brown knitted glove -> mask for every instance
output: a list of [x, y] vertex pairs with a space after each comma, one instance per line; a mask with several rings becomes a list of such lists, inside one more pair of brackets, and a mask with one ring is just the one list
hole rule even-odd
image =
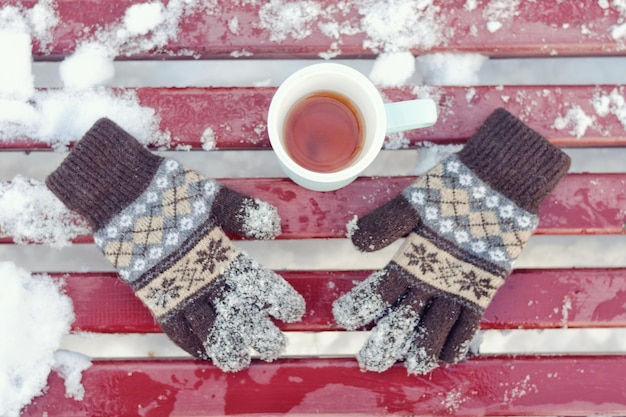
[[460, 152], [445, 159], [403, 191], [399, 196], [360, 219], [351, 237], [354, 244], [363, 251], [377, 250], [408, 234], [406, 240], [389, 264], [334, 302], [333, 313], [338, 323], [349, 330], [377, 320], [371, 335], [359, 353], [358, 359], [363, 369], [381, 371], [390, 367], [395, 361], [404, 360], [409, 373], [422, 374], [435, 368], [439, 361], [454, 363], [465, 358], [471, 341], [478, 330], [480, 319], [495, 293], [512, 270], [512, 265], [538, 224], [538, 207], [569, 169], [570, 158], [505, 110], [499, 109], [492, 114]]
[[210, 359], [223, 370], [236, 372], [250, 363], [249, 347], [255, 349], [263, 360], [272, 360], [278, 356], [286, 344], [284, 336], [267, 315], [290, 322], [299, 320], [304, 312], [304, 300], [288, 283], [275, 273], [262, 267], [232, 244], [221, 228], [245, 236], [265, 239], [272, 238], [280, 232], [280, 219], [275, 207], [236, 192], [181, 166], [177, 161], [160, 157], [143, 148], [135, 139], [108, 119], [100, 119], [86, 134], [60, 166], [46, 180], [47, 186], [70, 208], [88, 219], [92, 226], [96, 244], [151, 312], [166, 334], [178, 345], [197, 358]]

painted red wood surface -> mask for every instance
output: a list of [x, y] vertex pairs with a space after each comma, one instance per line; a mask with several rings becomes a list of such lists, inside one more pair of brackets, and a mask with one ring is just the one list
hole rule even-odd
[[54, 374], [49, 379], [50, 389], [23, 412], [22, 416], [145, 416], [276, 415], [286, 413], [297, 415], [331, 415], [340, 414], [363, 415], [492, 415], [496, 416], [549, 415], [626, 415], [626, 392], [624, 388], [626, 356], [576, 356], [548, 357], [481, 357], [448, 367], [439, 368], [424, 377], [409, 376], [400, 364], [383, 373], [361, 372], [354, 359], [321, 359], [279, 360], [272, 363], [254, 363], [250, 368], [235, 374], [226, 374], [206, 363], [184, 360], [98, 361], [84, 373], [85, 400], [79, 402], [64, 397], [63, 381]]
[[[404, 46], [416, 54], [439, 51], [476, 52], [491, 56], [610, 55], [624, 53], [623, 42], [612, 37], [612, 30], [620, 22], [620, 12], [614, 7], [603, 8], [596, 0], [584, 0], [561, 2], [522, 2], [510, 4], [491, 13], [488, 2], [477, 2], [476, 8], [467, 7], [465, 1], [444, 0], [422, 5], [426, 15], [414, 10], [410, 14], [415, 16], [415, 26], [430, 18], [438, 23], [423, 29], [438, 36], [427, 44], [416, 34], [417, 40]], [[293, 28], [287, 27], [285, 37], [273, 30], [278, 25], [284, 26], [279, 17], [270, 17], [264, 25], [260, 16], [263, 10], [285, 8], [285, 3], [299, 3], [294, 1], [278, 2], [252, 2], [224, 1], [212, 2], [183, 18], [177, 38], [161, 50], [131, 53], [132, 58], [176, 57], [231, 58], [233, 53], [243, 53], [256, 58], [293, 57], [318, 57], [321, 52], [344, 57], [372, 56], [373, 51], [367, 44], [382, 38], [364, 24], [372, 15], [367, 13], [360, 2], [346, 2], [343, 7], [336, 7], [334, 0], [319, 0], [314, 2], [320, 9], [311, 8], [300, 11], [309, 18], [298, 26], [298, 35], [291, 35]], [[95, 32], [102, 28], [108, 28], [121, 21], [127, 8], [137, 1], [121, 0], [113, 2], [97, 2], [86, 0], [57, 0], [60, 23], [55, 29], [53, 43], [43, 52], [37, 44], [35, 49], [40, 59], [59, 59], [72, 53], [80, 42], [92, 39]], [[356, 33], [325, 35], [321, 29], [325, 25], [354, 28]], [[501, 23], [501, 29], [494, 31], [488, 28], [489, 21]], [[37, 0], [21, 0], [26, 7], [32, 6]], [[232, 30], [231, 21], [237, 17], [237, 30]], [[8, 4], [16, 4], [19, 0], [8, 0]], [[412, 27], [412, 23], [408, 21], [405, 26]], [[129, 51], [121, 51], [124, 57]]]
[[[426, 87], [419, 86], [380, 90], [386, 100], [395, 101], [429, 97], [437, 101], [440, 113], [438, 122], [431, 128], [413, 130], [387, 140], [385, 147], [415, 147], [425, 143], [444, 144], [463, 143], [476, 131], [482, 122], [495, 108], [505, 107], [558, 146], [571, 147], [600, 146], [626, 146], [626, 129], [615, 114], [598, 113], [592, 104], [612, 95], [626, 97], [626, 92], [623, 86], [606, 85], [602, 86], [561, 86], [557, 87], [529, 86]], [[201, 137], [209, 127], [214, 135], [217, 149], [250, 149], [270, 147], [265, 124], [267, 112], [275, 88], [265, 87], [243, 88], [152, 88], [126, 89], [125, 92], [133, 91], [142, 106], [152, 108], [160, 119], [160, 130], [171, 133], [172, 141], [170, 146], [173, 150], [179, 145], [202, 149]], [[576, 107], [595, 120], [582, 134], [576, 134], [573, 123], [559, 130], [555, 126], [555, 122]], [[25, 138], [16, 138], [12, 141], [0, 142], [0, 149], [26, 150], [51, 149], [48, 144]]]
[[[549, 328], [626, 327], [626, 269], [605, 269], [520, 270], [513, 273], [498, 292], [484, 315], [482, 329], [540, 329]], [[73, 325], [73, 331], [105, 333], [142, 333], [161, 332], [148, 311], [134, 295], [128, 286], [120, 281], [115, 273], [72, 273], [53, 275], [64, 279], [66, 292], [73, 300], [76, 319]], [[365, 279], [372, 271], [279, 271], [307, 301], [307, 311], [301, 322], [289, 324], [278, 322], [280, 329], [287, 331], [319, 331], [338, 330], [331, 311], [333, 301], [353, 287], [355, 282]]]
[[[324, 193], [307, 190], [286, 179], [267, 178], [247, 179], [221, 179], [223, 183], [240, 192], [262, 199], [277, 207], [282, 220], [282, 233], [277, 239], [336, 238], [344, 238], [346, 234], [346, 225], [355, 215], [361, 216], [396, 196], [413, 181], [416, 177], [364, 177], [337, 191]], [[540, 222], [536, 234], [626, 234], [626, 174], [569, 174], [540, 207]], [[91, 242], [91, 236], [82, 236], [75, 239], [77, 243]], [[10, 237], [0, 237], [0, 243], [11, 243]]]

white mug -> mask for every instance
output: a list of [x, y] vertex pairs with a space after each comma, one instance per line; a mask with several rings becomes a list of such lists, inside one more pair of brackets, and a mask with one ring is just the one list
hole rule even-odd
[[[344, 187], [350, 183], [370, 165], [381, 150], [386, 134], [396, 132], [431, 126], [437, 121], [437, 105], [432, 99], [420, 99], [389, 103], [384, 103], [378, 90], [367, 77], [350, 67], [334, 63], [321, 63], [306, 67], [294, 73], [281, 84], [272, 99], [268, 112], [267, 127], [271, 144], [282, 168], [288, 177], [301, 186], [316, 191], [331, 191]], [[291, 109], [304, 98], [320, 92], [329, 92], [346, 97], [358, 110], [362, 124], [362, 146], [353, 160], [346, 166], [334, 172], [316, 172], [301, 166], [293, 160], [285, 145], [284, 132], [286, 119]]]

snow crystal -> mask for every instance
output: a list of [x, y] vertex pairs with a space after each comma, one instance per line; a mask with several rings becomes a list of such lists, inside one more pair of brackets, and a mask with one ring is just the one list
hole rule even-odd
[[[280, 42], [290, 38], [297, 40], [311, 36], [316, 29], [335, 41], [322, 57], [329, 58], [337, 55], [340, 51], [341, 35], [350, 36], [361, 33], [366, 34], [362, 46], [376, 52], [401, 52], [417, 47], [428, 49], [440, 44], [445, 40], [444, 27], [438, 15], [441, 8], [433, 5], [433, 0], [395, 0], [391, 1], [371, 0], [350, 3], [342, 2], [322, 8], [319, 3], [308, 0], [293, 1], [283, 0], [270, 0], [259, 9], [259, 27], [268, 31], [271, 41]], [[335, 13], [347, 17], [358, 13], [359, 19], [346, 19], [339, 22], [334, 18]]]
[[415, 58], [409, 51], [401, 52], [381, 53], [376, 59], [369, 75], [370, 80], [376, 85], [384, 87], [398, 87], [403, 85], [412, 76], [415, 71]]
[[230, 32], [236, 35], [239, 33], [239, 21], [236, 15], [235, 17], [231, 18], [228, 23], [228, 27]]
[[605, 117], [610, 114], [615, 116], [626, 130], [626, 99], [620, 89], [614, 88], [609, 94], [601, 93], [596, 93], [592, 99], [592, 103], [597, 114], [601, 117]]
[[367, 279], [359, 284], [349, 292], [344, 294], [333, 303], [333, 314], [338, 324], [349, 330], [353, 330], [372, 321], [381, 315], [388, 306], [382, 298], [376, 289], [385, 278], [386, 272], [384, 269], [371, 274]]
[[442, 405], [445, 407], [449, 414], [452, 414], [458, 411], [462, 404], [468, 401], [468, 398], [464, 398], [462, 392], [456, 389], [453, 389], [447, 393], [445, 399], [442, 401]]
[[216, 149], [216, 139], [214, 130], [210, 127], [207, 127], [203, 133], [201, 137], [201, 141], [203, 150], [208, 151], [210, 151]]
[[487, 22], [487, 28], [492, 33], [504, 27], [502, 21], [507, 21], [514, 17], [518, 13], [517, 9], [520, 3], [520, 0], [491, 0], [485, 8], [483, 12], [483, 17]]
[[87, 223], [68, 210], [58, 198], [41, 182], [18, 175], [8, 183], [0, 183], [0, 232], [9, 235], [17, 244], [40, 243], [59, 248], [71, 244], [70, 240], [80, 234], [85, 234], [89, 232]]
[[409, 139], [406, 137], [405, 132], [396, 132], [387, 134], [383, 147], [386, 150], [407, 149], [410, 144]]
[[[71, 300], [61, 292], [60, 283], [45, 275], [33, 275], [10, 262], [0, 262], [0, 275], [3, 289], [0, 293], [0, 304], [4, 310], [0, 320], [0, 334], [10, 338], [11, 343], [0, 343], [0, 416], [18, 417], [21, 409], [36, 396], [40, 395], [46, 386], [50, 370], [56, 366], [55, 352], [60, 346], [62, 337], [69, 333], [74, 316]], [[72, 383], [75, 389], [78, 380], [73, 376]]]
[[375, 52], [383, 51], [388, 52], [404, 51], [417, 47], [429, 49], [443, 42], [444, 38], [443, 32], [444, 28], [438, 15], [440, 9], [433, 4], [433, 0], [396, 0], [390, 1], [368, 0], [359, 3], [358, 10], [362, 17], [360, 24], [362, 29], [368, 37], [364, 42], [364, 47], [371, 49]]
[[464, 8], [469, 11], [475, 10], [477, 7], [477, 0], [466, 0], [466, 3], [464, 4]]
[[553, 127], [558, 130], [563, 130], [571, 126], [573, 128], [568, 132], [578, 138], [583, 136], [588, 128], [592, 126], [596, 119], [592, 116], [588, 116], [580, 106], [574, 104], [567, 112], [564, 116], [558, 116], [553, 123]]
[[275, 207], [256, 198], [254, 201], [244, 206], [243, 221], [244, 219], [243, 230], [246, 236], [253, 237], [259, 239], [272, 239], [281, 232], [281, 220]]
[[626, 23], [612, 27], [611, 32], [611, 37], [616, 40], [622, 39], [622, 38], [626, 37]]
[[270, 31], [270, 41], [283, 41], [290, 37], [297, 40], [304, 39], [312, 34], [312, 24], [322, 12], [321, 5], [313, 1], [297, 1], [271, 0], [263, 5], [259, 11], [259, 16], [260, 20], [259, 27]]
[[488, 58], [479, 54], [473, 54], [435, 53], [418, 57], [417, 60], [418, 71], [422, 74], [425, 83], [433, 85], [474, 85], [478, 83], [478, 72], [484, 63]]
[[357, 215], [354, 215], [352, 219], [346, 224], [346, 232], [347, 230], [346, 237], [351, 239], [355, 232], [359, 229], [358, 225], [358, 221], [359, 219]]

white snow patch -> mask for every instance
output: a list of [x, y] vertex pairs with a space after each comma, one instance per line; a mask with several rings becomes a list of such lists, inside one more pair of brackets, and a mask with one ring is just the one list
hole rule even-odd
[[64, 350], [57, 350], [54, 355], [55, 364], [53, 369], [63, 378], [66, 391], [66, 396], [73, 398], [78, 401], [84, 400], [85, 390], [81, 382], [82, 377], [82, 373], [92, 365], [91, 361], [87, 356], [77, 353]]
[[477, 84], [479, 80], [478, 72], [488, 57], [478, 54], [473, 54], [435, 53], [417, 57], [417, 63], [418, 71], [422, 76], [426, 84], [437, 85], [456, 85], [460, 86], [473, 85]]
[[115, 57], [115, 51], [112, 49], [100, 43], [85, 43], [78, 48], [75, 53], [64, 60], [59, 67], [59, 73], [65, 87], [72, 89], [87, 89], [98, 85], [102, 85], [113, 79], [115, 72], [113, 61]]
[[614, 115], [626, 130], [626, 99], [620, 89], [614, 88], [609, 94], [601, 93], [596, 93], [592, 99], [592, 104], [598, 116], [603, 117], [610, 115]]
[[350, 239], [359, 228], [358, 225], [358, 221], [359, 219], [357, 215], [354, 215], [352, 219], [346, 224], [346, 237]]
[[2, 282], [2, 291], [0, 291], [0, 304], [4, 310], [0, 320], [0, 333], [10, 338], [11, 343], [0, 343], [0, 415], [4, 417], [18, 417], [22, 408], [31, 402], [33, 398], [41, 394], [46, 386], [49, 373], [56, 366], [67, 370], [66, 375], [71, 375], [69, 395], [76, 394], [80, 396], [79, 379], [74, 371], [70, 371], [72, 365], [61, 357], [61, 366], [54, 354], [59, 348], [63, 336], [69, 333], [74, 316], [71, 300], [66, 295], [62, 294], [61, 283], [52, 279], [46, 275], [33, 275], [11, 262], [0, 262], [0, 275]]
[[304, 39], [312, 34], [312, 25], [322, 12], [321, 4], [313, 1], [298, 1], [270, 0], [259, 9], [259, 16], [260, 20], [259, 27], [270, 31], [270, 40], [277, 42], [283, 41], [290, 37], [296, 40]]
[[[259, 10], [259, 28], [269, 31], [270, 41], [281, 42], [289, 38], [300, 40], [311, 36], [316, 29], [334, 41], [327, 53], [321, 55], [325, 58], [336, 56], [340, 51], [341, 39], [342, 35], [350, 36], [362, 33], [366, 35], [362, 46], [375, 52], [399, 52], [418, 47], [428, 49], [440, 44], [445, 40], [444, 27], [439, 16], [440, 7], [434, 5], [432, 0], [394, 0], [390, 1], [376, 0], [365, 0], [357, 2], [339, 2], [322, 8], [319, 3], [308, 0], [269, 0]], [[342, 16], [340, 22], [335, 18], [336, 14]], [[344, 18], [358, 14], [358, 18]]]
[[17, 33], [6, 31], [0, 31], [0, 56], [5, 57], [0, 68], [0, 99], [24, 101], [30, 98], [34, 92], [34, 79], [32, 73], [31, 44], [31, 36], [25, 33]]
[[376, 85], [384, 87], [398, 87], [404, 85], [408, 79], [412, 76], [415, 71], [415, 59], [411, 52], [401, 52], [381, 53], [376, 59], [369, 75], [370, 80]]
[[594, 124], [595, 118], [586, 114], [580, 106], [575, 105], [568, 109], [564, 116], [558, 116], [552, 126], [558, 130], [563, 130], [571, 126], [569, 133], [579, 138], [583, 136], [588, 128]]
[[440, 8], [434, 5], [434, 0], [394, 0], [390, 1], [374, 0], [367, 0], [358, 3], [358, 11], [362, 16], [360, 25], [367, 38], [364, 42], [364, 47], [371, 49], [375, 52], [383, 51], [390, 52], [404, 51], [417, 47], [428, 49], [440, 44], [445, 40], [444, 31], [444, 26], [439, 17]]
[[201, 141], [203, 150], [208, 151], [210, 151], [216, 149], [216, 136], [214, 131], [211, 127], [207, 127], [203, 133], [201, 137]]
[[503, 21], [505, 22], [511, 19], [519, 13], [517, 9], [520, 3], [520, 0], [491, 0], [485, 8], [483, 12], [483, 18], [485, 19], [488, 30], [493, 33], [499, 30], [504, 26]]
[[123, 20], [128, 36], [146, 35], [148, 32], [152, 31], [165, 21], [164, 11], [165, 11], [163, 4], [159, 2], [149, 2], [151, 3], [135, 4], [127, 9]]
[[45, 244], [58, 248], [70, 245], [71, 239], [80, 234], [90, 233], [86, 221], [74, 214], [41, 182], [18, 175], [8, 183], [0, 183], [0, 234], [5, 234], [11, 237], [17, 244], [27, 244], [32, 243]]

